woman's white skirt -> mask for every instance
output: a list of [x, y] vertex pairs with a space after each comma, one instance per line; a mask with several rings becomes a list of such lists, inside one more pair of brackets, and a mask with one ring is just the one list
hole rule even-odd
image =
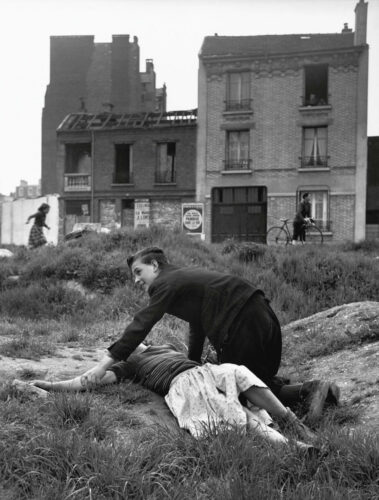
[[179, 374], [172, 382], [168, 393], [165, 398], [167, 404], [178, 421], [180, 427], [188, 430], [194, 437], [199, 438], [203, 434], [211, 430], [215, 431], [219, 428], [238, 426], [246, 429], [248, 425], [255, 427], [260, 424], [264, 427], [272, 423], [271, 417], [266, 411], [253, 406], [247, 408], [242, 406], [238, 398], [239, 394], [254, 386], [263, 388], [268, 387], [245, 366], [226, 363], [219, 365], [207, 363], [201, 366], [196, 367]]

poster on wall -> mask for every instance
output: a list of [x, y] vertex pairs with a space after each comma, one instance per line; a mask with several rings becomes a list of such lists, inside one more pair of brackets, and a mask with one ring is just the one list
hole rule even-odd
[[204, 208], [202, 203], [182, 203], [182, 230], [188, 234], [199, 235], [203, 240], [204, 234], [204, 229], [203, 218]]
[[134, 228], [149, 227], [150, 217], [150, 203], [149, 199], [135, 199], [134, 208]]

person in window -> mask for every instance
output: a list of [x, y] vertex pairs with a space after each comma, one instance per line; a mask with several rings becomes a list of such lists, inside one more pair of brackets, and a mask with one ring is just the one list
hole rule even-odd
[[299, 204], [293, 223], [293, 235], [292, 244], [294, 245], [305, 242], [305, 231], [307, 224], [315, 222], [311, 217], [311, 206], [309, 193], [303, 193], [302, 200]]
[[50, 230], [50, 228], [46, 223], [46, 216], [50, 209], [50, 207], [47, 203], [43, 203], [38, 209], [36, 213], [29, 216], [26, 222], [27, 225], [31, 219], [34, 219], [34, 223], [30, 230], [28, 244], [29, 248], [36, 248], [45, 245], [47, 242], [43, 232], [43, 226]]
[[316, 384], [311, 385], [299, 384], [290, 385], [288, 380], [277, 376], [281, 360], [282, 340], [280, 324], [264, 293], [245, 279], [228, 274], [197, 268], [182, 268], [169, 264], [163, 250], [157, 247], [148, 247], [129, 257], [127, 261], [137, 284], [142, 285], [150, 298], [149, 304], [136, 313], [133, 320], [125, 329], [121, 338], [109, 347], [103, 359], [85, 375], [89, 383], [97, 382], [103, 377], [108, 367], [116, 361], [126, 360], [145, 338], [156, 323], [167, 313], [189, 322], [190, 329], [189, 338], [188, 358], [200, 363], [204, 344], [207, 337], [216, 351], [219, 363], [231, 363], [245, 366], [267, 385], [282, 402], [301, 400], [316, 395], [321, 400], [317, 407], [321, 409], [326, 399], [334, 398], [338, 402], [337, 388], [332, 385], [327, 387]]
[[[104, 376], [97, 384], [101, 386], [131, 380], [140, 384], [164, 397], [167, 405], [181, 428], [188, 430], [196, 438], [201, 438], [210, 429], [238, 427], [251, 430], [274, 443], [288, 444], [288, 440], [279, 430], [296, 437], [295, 444], [301, 449], [307, 451], [315, 451], [314, 445], [317, 435], [301, 422], [289, 408], [284, 407], [265, 384], [246, 367], [233, 364], [216, 365], [208, 363], [201, 365], [197, 362], [189, 360], [185, 354], [176, 350], [171, 344], [151, 346], [139, 344], [127, 361], [116, 362], [108, 368]], [[30, 384], [46, 391], [82, 391], [88, 387], [82, 375], [69, 380], [57, 381], [34, 380]], [[239, 400], [239, 394], [244, 395], [248, 405], [243, 407]], [[16, 380], [15, 387], [22, 390], [23, 383]], [[270, 414], [274, 418], [278, 431], [274, 428]]]

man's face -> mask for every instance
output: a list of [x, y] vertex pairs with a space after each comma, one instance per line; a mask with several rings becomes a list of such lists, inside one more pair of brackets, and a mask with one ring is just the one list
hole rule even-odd
[[151, 284], [159, 274], [159, 269], [158, 265], [156, 261], [154, 261], [150, 264], [143, 263], [140, 259], [136, 259], [133, 263], [131, 267], [132, 273], [134, 277], [136, 284], [142, 285], [146, 292]]

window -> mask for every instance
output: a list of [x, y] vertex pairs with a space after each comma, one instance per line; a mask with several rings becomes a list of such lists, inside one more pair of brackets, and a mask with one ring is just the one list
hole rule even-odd
[[91, 143], [75, 143], [73, 144], [65, 144], [65, 173], [69, 174], [74, 173], [91, 174]]
[[115, 144], [115, 168], [113, 180], [113, 184], [129, 184], [133, 182], [132, 177], [132, 146], [129, 144]]
[[323, 231], [330, 231], [330, 222], [328, 219], [328, 207], [329, 203], [328, 201], [329, 195], [327, 190], [318, 190], [312, 191], [303, 189], [305, 190], [298, 191], [298, 204], [302, 199], [302, 195], [308, 191], [311, 205], [311, 216], [315, 221], [316, 225]]
[[305, 89], [304, 106], [317, 106], [326, 105], [328, 102], [328, 66], [325, 64], [320, 64], [318, 65], [313, 65], [305, 66]]
[[175, 183], [176, 181], [175, 163], [176, 149], [176, 142], [168, 142], [166, 143], [161, 143], [157, 144], [157, 160], [155, 180], [156, 183]]
[[305, 168], [308, 167], [327, 167], [327, 127], [305, 127], [303, 130], [303, 143], [302, 162], [301, 166]]
[[[90, 202], [87, 200], [66, 200], [65, 204], [66, 210], [66, 216], [70, 216], [74, 215], [80, 218], [81, 217], [88, 217], [90, 213]], [[86, 222], [86, 219], [81, 220]]]
[[227, 111], [242, 110], [250, 109], [250, 73], [246, 72], [240, 73], [229, 73], [227, 83], [227, 92], [226, 109]]
[[249, 152], [249, 133], [248, 129], [243, 131], [231, 131], [227, 132], [226, 157], [225, 166], [225, 170], [248, 170], [250, 165]]

